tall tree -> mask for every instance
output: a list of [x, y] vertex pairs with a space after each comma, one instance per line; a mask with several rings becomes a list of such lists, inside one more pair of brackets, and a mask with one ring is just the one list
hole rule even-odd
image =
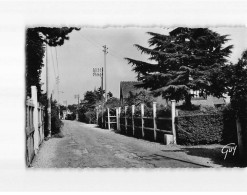
[[220, 86], [216, 90], [214, 88], [218, 86], [213, 77], [219, 73], [221, 67], [225, 64], [233, 46], [231, 45], [223, 47], [229, 39], [227, 34], [222, 36], [215, 32], [206, 28], [186, 28], [180, 27], [173, 30], [166, 35], [150, 32], [147, 33], [152, 36], [149, 40], [149, 49], [136, 44], [135, 47], [143, 53], [150, 55], [149, 60], [157, 63], [152, 63], [135, 60], [136, 59], [126, 58], [129, 64], [132, 64], [134, 70], [137, 74], [137, 79], [143, 83], [137, 86], [147, 89], [149, 87], [155, 96], [163, 95], [162, 96], [167, 99], [173, 99], [177, 100], [185, 99], [186, 105], [191, 107], [191, 98], [190, 89], [195, 90], [201, 90], [202, 93], [211, 94], [220, 97], [224, 91], [224, 87]]
[[240, 115], [247, 114], [247, 50], [246, 50], [242, 53], [241, 57], [236, 64], [231, 64], [222, 68], [222, 74], [218, 77], [218, 82], [223, 83], [223, 85], [227, 86], [227, 92], [231, 99], [231, 103], [237, 114]]
[[26, 54], [26, 96], [30, 96], [31, 94], [31, 86], [33, 85], [37, 87], [38, 95], [39, 98], [41, 94], [41, 87], [40, 78], [41, 70], [44, 65], [43, 59], [45, 51], [45, 43], [46, 43], [50, 46], [59, 46], [63, 45], [64, 41], [69, 39], [68, 34], [72, 32], [72, 30], [80, 30], [77, 28], [71, 28], [65, 27], [59, 28], [38, 27], [34, 28], [27, 28], [26, 33], [26, 48], [25, 46]]

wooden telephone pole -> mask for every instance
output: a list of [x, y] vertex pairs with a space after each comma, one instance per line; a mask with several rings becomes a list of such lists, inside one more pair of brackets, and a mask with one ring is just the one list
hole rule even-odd
[[47, 136], [48, 138], [51, 137], [51, 98], [49, 96], [49, 75], [48, 71], [49, 73], [48, 68], [48, 44], [46, 44], [46, 85], [47, 101], [47, 128], [48, 134]]
[[108, 47], [107, 49], [106, 45], [103, 46], [104, 50], [103, 48], [104, 56], [104, 65], [105, 75], [104, 73], [105, 77], [105, 103], [107, 100], [107, 88], [106, 75], [107, 77], [106, 72], [106, 56], [108, 52]]

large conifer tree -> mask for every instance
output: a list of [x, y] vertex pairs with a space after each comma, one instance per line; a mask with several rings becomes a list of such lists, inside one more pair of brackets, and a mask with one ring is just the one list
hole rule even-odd
[[224, 46], [228, 39], [228, 35], [224, 35], [222, 36], [215, 32], [206, 28], [186, 28], [180, 27], [169, 32], [169, 35], [157, 34], [159, 33], [147, 32], [152, 36], [149, 40], [149, 48], [146, 48], [139, 45], [134, 46], [143, 53], [150, 55], [149, 60], [157, 62], [156, 63], [152, 63], [135, 60], [136, 59], [126, 58], [129, 64], [132, 64], [134, 71], [138, 74], [137, 79], [143, 83], [137, 86], [151, 89], [156, 96], [161, 95], [165, 98], [178, 100], [185, 99], [187, 106], [191, 106], [191, 98], [190, 89], [199, 90], [204, 93], [213, 95], [220, 97], [224, 91], [224, 86], [218, 85], [214, 78], [219, 72], [221, 67], [227, 62], [227, 58], [231, 52], [233, 45]]

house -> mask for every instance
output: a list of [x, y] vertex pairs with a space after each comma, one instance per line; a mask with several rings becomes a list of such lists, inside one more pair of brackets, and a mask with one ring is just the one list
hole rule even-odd
[[[142, 88], [136, 87], [136, 85], [141, 83], [142, 82], [134, 81], [123, 81], [121, 82], [120, 83], [120, 101], [122, 105], [124, 104], [124, 100], [129, 97], [130, 92], [134, 94], [137, 94], [141, 92], [141, 91], [145, 91], [149, 93], [150, 93], [150, 90], [149, 90]], [[154, 97], [155, 102], [157, 102], [159, 104], [167, 105], [167, 101], [160, 96], [158, 97]]]
[[[218, 107], [222, 105], [226, 104], [226, 102], [224, 98], [217, 98], [213, 96], [204, 94], [199, 91], [200, 90], [196, 91], [191, 90], [190, 93], [193, 95], [191, 100], [192, 104], [196, 105], [213, 106]], [[138, 93], [142, 91], [146, 91], [150, 93], [150, 90], [148, 90], [141, 88], [137, 88], [136, 85], [141, 83], [142, 82], [134, 81], [124, 81], [120, 82], [120, 98], [121, 104], [123, 104], [125, 99], [129, 96], [129, 92], [131, 92], [134, 94]], [[160, 96], [153, 99], [159, 104], [167, 105], [168, 103], [167, 101]], [[177, 105], [181, 105], [184, 101], [182, 100], [178, 102], [177, 101]]]

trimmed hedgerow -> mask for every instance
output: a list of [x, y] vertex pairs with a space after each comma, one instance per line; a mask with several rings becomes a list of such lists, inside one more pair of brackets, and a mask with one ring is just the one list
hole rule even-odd
[[198, 115], [184, 116], [176, 117], [176, 121], [177, 129], [176, 127], [177, 139], [177, 143], [183, 145], [209, 144], [218, 143], [222, 142], [223, 126], [224, 126], [223, 121], [223, 115], [221, 114], [210, 114], [206, 115]]

